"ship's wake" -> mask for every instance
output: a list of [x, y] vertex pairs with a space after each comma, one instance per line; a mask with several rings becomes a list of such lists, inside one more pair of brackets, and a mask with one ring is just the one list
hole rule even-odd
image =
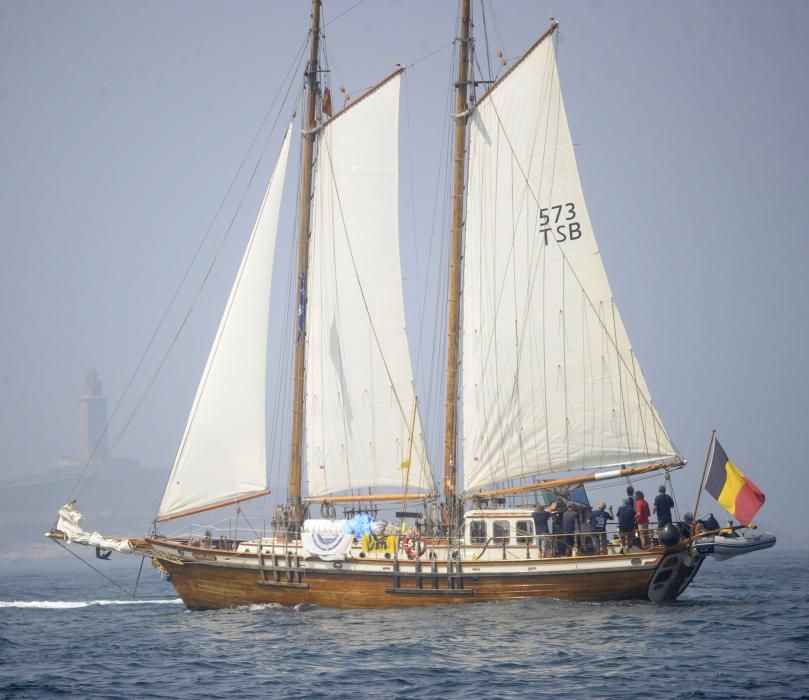
[[81, 601], [50, 601], [46, 600], [30, 601], [0, 601], [0, 608], [54, 609], [75, 609], [99, 606], [153, 605], [169, 604], [172, 605], [182, 604], [180, 598], [175, 599], [125, 600], [103, 600]]

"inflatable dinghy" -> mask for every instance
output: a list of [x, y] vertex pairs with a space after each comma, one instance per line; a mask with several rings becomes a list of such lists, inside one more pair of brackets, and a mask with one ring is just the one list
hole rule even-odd
[[725, 560], [743, 554], [772, 547], [776, 541], [776, 537], [769, 533], [760, 533], [748, 531], [742, 534], [735, 530], [731, 532], [706, 535], [694, 539], [694, 546], [697, 553], [703, 556], [712, 556], [718, 560]]

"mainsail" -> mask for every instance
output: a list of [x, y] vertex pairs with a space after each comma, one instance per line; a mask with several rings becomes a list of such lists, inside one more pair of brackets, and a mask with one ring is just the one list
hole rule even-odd
[[470, 115], [470, 127], [463, 304], [463, 441], [466, 491], [495, 483], [553, 472], [638, 463], [676, 455], [659, 418], [612, 296], [584, 200], [558, 78], [553, 41], [549, 37], [539, 41], [478, 104]]
[[419, 491], [432, 485], [416, 404], [406, 332], [399, 252], [398, 221], [398, 115], [401, 70], [397, 72], [326, 123], [320, 134], [312, 212], [311, 252], [307, 296], [306, 444], [308, 496], [316, 497], [343, 492], [364, 493], [393, 488]]
[[158, 519], [165, 520], [191, 511], [266, 492], [267, 486], [266, 443], [266, 369], [271, 281], [280, 209], [286, 172], [292, 126], [287, 131], [271, 180], [218, 329], [159, 510]]

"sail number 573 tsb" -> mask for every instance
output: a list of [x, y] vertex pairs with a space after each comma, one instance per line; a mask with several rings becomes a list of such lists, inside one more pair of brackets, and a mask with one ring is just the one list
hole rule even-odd
[[539, 209], [540, 226], [539, 233], [543, 236], [545, 245], [548, 246], [550, 234], [559, 243], [576, 240], [582, 236], [580, 223], [576, 219], [576, 211], [574, 202], [569, 202]]

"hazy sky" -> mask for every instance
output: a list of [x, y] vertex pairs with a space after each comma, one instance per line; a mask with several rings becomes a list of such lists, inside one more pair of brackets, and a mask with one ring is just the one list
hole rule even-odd
[[[807, 433], [809, 302], [808, 178], [809, 164], [809, 2], [715, 2], [485, 0], [491, 48], [515, 58], [546, 28], [549, 14], [560, 19], [559, 70], [588, 207], [617, 303], [665, 426], [690, 465], [675, 481], [681, 506], [693, 506], [710, 430], [716, 428], [729, 455], [768, 495], [759, 523], [785, 536], [791, 528], [803, 541], [809, 481], [802, 442]], [[307, 33], [309, 6], [307, 0], [236, 2], [190, 0], [121, 2], [0, 0], [0, 317], [0, 478], [44, 470], [78, 446], [77, 395], [88, 365], [98, 368], [112, 409], [225, 194]], [[327, 40], [333, 84], [356, 94], [394, 69], [394, 62], [418, 63], [408, 71], [403, 91], [401, 211], [409, 327], [418, 330], [421, 298], [430, 281], [425, 261], [436, 258], [437, 240], [430, 246], [438, 173], [447, 156], [442, 147], [456, 9], [454, 0], [368, 0], [341, 17], [357, 0], [326, 2]], [[169, 471], [187, 414], [290, 109], [281, 120], [207, 285], [162, 372], [116, 451]], [[227, 200], [176, 307], [111, 431], [118, 434], [172, 339], [239, 202], [250, 172], [244, 171]], [[480, 0], [474, 0], [479, 46], [483, 50]], [[429, 349], [434, 328], [427, 324], [422, 347]]]

